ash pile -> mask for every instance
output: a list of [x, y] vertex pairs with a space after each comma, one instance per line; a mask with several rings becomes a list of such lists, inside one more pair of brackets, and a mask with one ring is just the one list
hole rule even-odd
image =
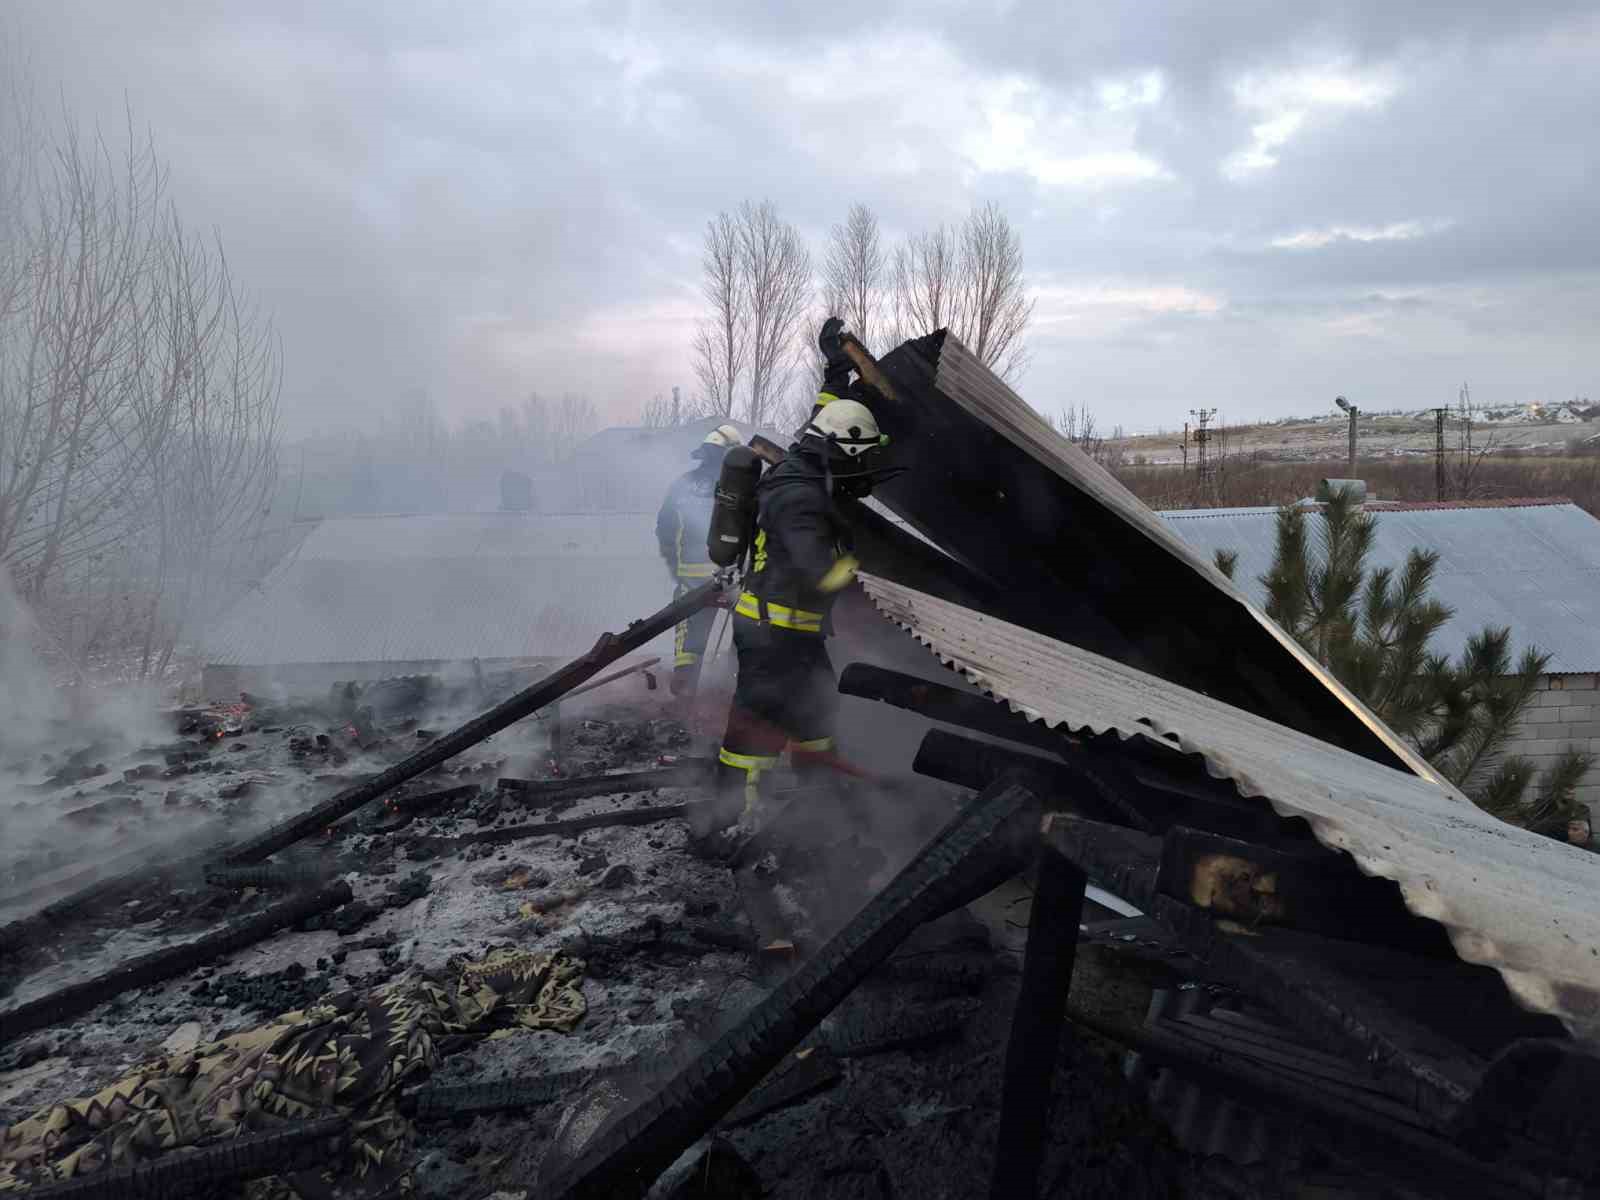
[[[808, 968], [971, 795], [963, 788], [854, 783], [819, 796], [777, 771], [769, 821], [731, 860], [698, 858], [683, 814], [709, 784], [706, 729], [632, 679], [579, 704], [553, 705], [252, 862], [235, 852], [406, 761], [493, 693], [453, 694], [426, 676], [335, 688], [320, 704], [275, 705], [256, 697], [162, 714], [166, 740], [76, 745], [7, 764], [32, 838], [8, 844], [0, 968], [0, 1105], [5, 1187], [20, 1194], [72, 1194], [433, 1195], [542, 1194], [619, 1127], [619, 1120], [697, 1063]], [[1000, 1065], [1028, 907], [1021, 890], [977, 916], [962, 907], [915, 925], [783, 1048], [711, 1119], [702, 1108], [655, 1186], [691, 1195], [965, 1195], [980, 1190], [997, 1123]], [[1069, 1055], [1095, 1099], [1066, 1126], [1059, 1149], [1098, 1138], [1104, 1178], [1159, 1193], [1194, 1167], [1121, 1081], [1111, 1052]], [[342, 1086], [298, 1079], [291, 1068], [309, 1030], [367, 1069]], [[377, 1070], [379, 1036], [371, 1012], [405, 1012], [406, 1046]], [[481, 984], [510, 960], [529, 985]]]

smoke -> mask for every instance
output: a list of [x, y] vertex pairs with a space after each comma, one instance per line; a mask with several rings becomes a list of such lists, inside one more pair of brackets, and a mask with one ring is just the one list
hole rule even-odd
[[100, 742], [108, 751], [164, 736], [158, 714], [160, 697], [155, 686], [123, 685], [112, 688], [62, 685], [38, 651], [46, 636], [28, 606], [16, 592], [4, 568], [0, 566], [0, 766], [15, 767], [33, 757], [60, 749], [68, 740], [82, 746]]
[[0, 831], [0, 912], [47, 901], [63, 888], [52, 888], [52, 881], [82, 875], [84, 870], [115, 856], [124, 860], [149, 836], [130, 836], [127, 830], [112, 823], [95, 829], [70, 819], [72, 812], [106, 798], [68, 786], [52, 787], [49, 781], [107, 765], [107, 769], [85, 779], [84, 787], [98, 788], [120, 777], [109, 768], [137, 748], [171, 738], [160, 722], [159, 697], [153, 686], [123, 686], [102, 689], [59, 683], [39, 649], [47, 636], [0, 567]]

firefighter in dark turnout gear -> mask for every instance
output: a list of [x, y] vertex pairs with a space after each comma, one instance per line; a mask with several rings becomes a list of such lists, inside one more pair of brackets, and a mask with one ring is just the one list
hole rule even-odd
[[786, 748], [799, 774], [823, 771], [834, 750], [837, 681], [823, 640], [831, 632], [830, 611], [837, 593], [853, 580], [857, 563], [851, 552], [850, 531], [834, 499], [864, 497], [872, 485], [874, 460], [883, 441], [872, 412], [858, 401], [832, 395], [820, 403], [783, 462], [767, 471], [757, 490], [757, 514], [752, 567], [733, 611], [733, 639], [738, 658], [738, 681], [719, 757], [714, 802], [690, 816], [696, 835], [703, 838], [726, 828], [748, 812], [754, 818], [762, 774], [776, 765]]
[[[724, 453], [743, 440], [737, 429], [726, 423], [712, 430], [692, 454], [699, 462], [695, 469], [678, 478], [671, 486], [656, 519], [657, 545], [675, 584], [674, 600], [713, 576], [715, 569], [707, 555], [707, 537], [713, 496]], [[692, 696], [696, 691], [703, 658], [716, 610], [708, 607], [675, 626], [675, 655], [670, 687], [673, 696]]]

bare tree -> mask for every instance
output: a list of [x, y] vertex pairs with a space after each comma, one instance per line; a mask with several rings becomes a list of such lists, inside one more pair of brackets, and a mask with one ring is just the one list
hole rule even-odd
[[153, 380], [156, 402], [150, 406], [169, 422], [162, 453], [151, 458], [148, 523], [155, 549], [148, 592], [149, 612], [141, 643], [139, 673], [161, 675], [196, 620], [212, 617], [242, 577], [260, 565], [254, 559], [278, 477], [278, 401], [281, 377], [281, 348], [272, 326], [240, 298], [219, 242], [209, 246], [189, 234], [171, 211], [158, 267], [165, 317], [152, 333], [160, 364]]
[[1022, 275], [1022, 253], [1020, 237], [997, 206], [992, 203], [971, 213], [962, 227], [960, 248], [962, 297], [956, 335], [985, 364], [1005, 378], [1013, 378], [1026, 364], [1025, 344], [1021, 340], [1031, 318], [1035, 302], [1027, 296]]
[[141, 672], [163, 668], [194, 618], [207, 614], [254, 545], [276, 479], [279, 351], [270, 327], [239, 297], [219, 245], [192, 237], [163, 197], [166, 175], [149, 136], [136, 134], [131, 117], [116, 146], [62, 118], [47, 128], [12, 73], [6, 113], [0, 115], [0, 465], [0, 564], [19, 582], [53, 641], [81, 667], [93, 650], [106, 648]]
[[569, 393], [563, 395], [559, 406], [553, 415], [551, 434], [551, 456], [553, 461], [560, 462], [570, 458], [579, 443], [594, 433], [599, 428], [599, 416], [594, 403], [585, 396]]
[[1014, 378], [1026, 365], [1025, 335], [1035, 304], [1026, 294], [1020, 237], [997, 206], [992, 203], [970, 213], [957, 231], [942, 225], [935, 230], [912, 235], [895, 251], [890, 323], [893, 342], [948, 328], [985, 364], [1005, 378]]
[[122, 540], [144, 470], [159, 451], [169, 423], [157, 412], [142, 411], [151, 329], [163, 314], [161, 299], [152, 285], [162, 232], [160, 200], [165, 177], [149, 143], [130, 135], [124, 151], [114, 154], [101, 138], [88, 140], [69, 122], [49, 146], [50, 171], [36, 173], [20, 219], [12, 225], [5, 259], [20, 268], [0, 330], [0, 554], [30, 602], [37, 603], [56, 574]]
[[738, 216], [741, 273], [747, 302], [750, 379], [746, 417], [751, 424], [759, 426], [772, 417], [772, 410], [780, 401], [794, 364], [796, 337], [806, 315], [813, 284], [810, 254], [796, 228], [780, 219], [771, 202], [744, 202]]
[[893, 264], [893, 305], [892, 322], [896, 341], [960, 326], [964, 293], [959, 238], [947, 227], [942, 225], [935, 230], [911, 235], [895, 252]]
[[822, 299], [828, 315], [837, 315], [866, 347], [876, 353], [884, 349], [878, 342], [883, 334], [890, 281], [890, 271], [883, 252], [877, 219], [870, 209], [859, 203], [852, 206], [844, 223], [832, 226], [822, 266]]
[[637, 423], [640, 427], [647, 429], [669, 428], [677, 423], [672, 418], [670, 402], [661, 393], [657, 393], [652, 399], [644, 403], [638, 414]]
[[704, 415], [729, 416], [733, 414], [739, 381], [745, 369], [750, 347], [749, 328], [748, 282], [742, 264], [741, 223], [725, 211], [707, 224], [702, 261], [703, 273], [702, 292], [712, 311], [697, 331], [694, 350], [696, 373], [701, 385]]

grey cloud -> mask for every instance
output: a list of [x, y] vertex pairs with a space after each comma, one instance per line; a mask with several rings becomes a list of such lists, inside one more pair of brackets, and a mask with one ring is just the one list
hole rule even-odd
[[[1476, 375], [1516, 400], [1595, 390], [1591, 339], [1600, 242], [1590, 211], [1600, 90], [1591, 68], [1600, 33], [1588, 4], [1351, 0], [1306, 11], [1281, 3], [1066, 6], [1047, 2], [747, 5], [728, 0], [691, 9], [626, 3], [535, 5], [92, 3], [87, 0], [20, 0], [4, 18], [35, 48], [38, 68], [78, 112], [115, 126], [125, 96], [172, 163], [174, 191], [190, 221], [219, 229], [239, 275], [277, 317], [288, 359], [286, 402], [296, 428], [370, 419], [406, 389], [423, 385], [445, 411], [479, 416], [532, 390], [582, 389], [619, 420], [654, 392], [687, 382], [699, 234], [708, 216], [747, 197], [769, 197], [816, 240], [857, 199], [874, 206], [891, 235], [958, 216], [974, 202], [997, 199], [1022, 229], [1030, 270], [1047, 290], [1106, 284], [1155, 295], [1147, 305], [1086, 306], [1037, 329], [1025, 392], [1048, 408], [1069, 395], [1131, 426], [1173, 423], [1190, 403], [1216, 402], [1241, 416], [1280, 413], [1334, 378], [1397, 402], [1421, 378]], [[1008, 81], [1032, 90], [1029, 110], [1071, 146], [1140, 152], [1164, 166], [1168, 179], [1089, 188], [1042, 184], [1025, 158], [983, 173], [962, 156], [989, 138], [975, 123]], [[1395, 81], [1387, 103], [1314, 113], [1255, 178], [1233, 182], [1219, 168], [1271, 114], [1240, 107], [1232, 90], [1241, 77], [1330, 63]], [[1095, 111], [1095, 85], [1151, 70], [1165, 83], [1160, 103], [1113, 119]], [[1273, 238], [1334, 229], [1379, 229], [1422, 222], [1425, 236], [1281, 250]], [[1164, 310], [1161, 289], [1187, 289], [1221, 305]], [[1412, 339], [1402, 346], [1360, 324], [1380, 316]], [[1497, 343], [1462, 347], [1488, 320]], [[960, 77], [928, 75], [919, 54]]]

